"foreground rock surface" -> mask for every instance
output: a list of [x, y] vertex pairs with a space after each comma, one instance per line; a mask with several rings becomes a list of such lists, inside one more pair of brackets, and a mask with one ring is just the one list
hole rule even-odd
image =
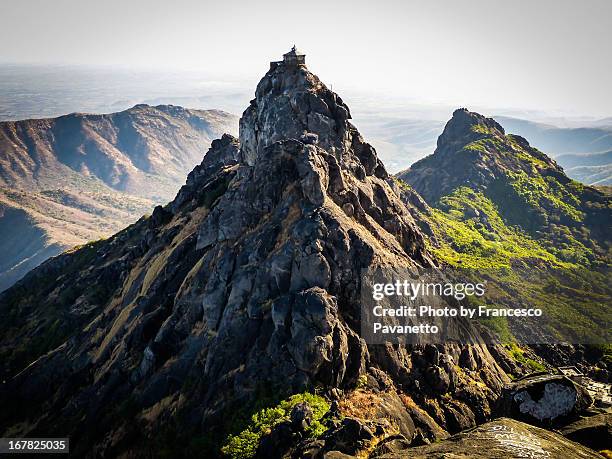
[[563, 427], [559, 430], [562, 435], [575, 442], [580, 443], [595, 450], [611, 449], [612, 445], [612, 413], [608, 412], [593, 414], [584, 417]]
[[458, 434], [446, 440], [430, 445], [415, 448], [411, 448], [401, 452], [382, 455], [379, 459], [398, 459], [408, 457], [418, 459], [476, 458], [489, 459], [531, 458], [535, 459], [556, 458], [577, 459], [602, 458], [597, 452], [569, 440], [558, 434], [510, 419], [503, 418], [498, 420], [484, 424], [470, 431]]

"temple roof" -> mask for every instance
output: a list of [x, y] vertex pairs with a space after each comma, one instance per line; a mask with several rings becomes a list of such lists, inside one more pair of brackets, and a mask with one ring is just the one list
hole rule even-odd
[[286, 53], [282, 56], [304, 56], [306, 55], [298, 50], [297, 49], [295, 45], [294, 45], [291, 50], [287, 53]]

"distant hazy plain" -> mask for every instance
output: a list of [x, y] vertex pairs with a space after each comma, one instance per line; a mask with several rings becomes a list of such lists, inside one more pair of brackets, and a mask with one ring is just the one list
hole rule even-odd
[[[0, 68], [0, 121], [33, 118], [55, 117], [74, 112], [105, 113], [120, 111], [142, 102], [150, 105], [171, 104], [200, 109], [219, 109], [240, 115], [253, 97], [257, 80], [212, 77], [204, 72], [187, 72], [132, 70], [125, 68], [94, 66], [81, 66], [2, 64]], [[350, 107], [354, 123], [370, 143], [374, 145], [389, 170], [395, 173], [422, 157], [433, 152], [437, 138], [456, 107], [403, 97], [379, 90], [368, 92], [331, 86]], [[505, 118], [502, 123], [509, 131], [524, 135], [535, 145], [553, 156], [563, 153], [592, 153], [612, 149], [612, 119], [599, 119], [592, 117], [567, 116], [541, 111], [524, 111], [499, 107], [466, 107], [488, 116], [519, 118], [520, 122]], [[575, 140], [570, 149], [564, 152], [549, 137], [557, 128], [563, 128], [562, 134]], [[573, 133], [565, 128], [582, 129]], [[593, 144], [593, 139], [598, 139], [599, 144]]]

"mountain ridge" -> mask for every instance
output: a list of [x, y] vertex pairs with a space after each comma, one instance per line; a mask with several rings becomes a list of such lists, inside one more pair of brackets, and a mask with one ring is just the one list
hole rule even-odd
[[[167, 180], [181, 181], [203, 155], [202, 147], [231, 128], [233, 116], [217, 110], [192, 110], [170, 105], [161, 105], [154, 107], [144, 104], [139, 104], [127, 110], [108, 114], [94, 114], [74, 113], [58, 117], [17, 121], [7, 121], [0, 123], [0, 144], [2, 148], [0, 167], [0, 178], [4, 186], [28, 185], [32, 187], [46, 187], [50, 178], [52, 185], [58, 182], [52, 177], [46, 177], [54, 172], [69, 177], [71, 171], [99, 180], [105, 185], [118, 191], [130, 191], [143, 196], [150, 196], [159, 191], [159, 187], [167, 186]], [[172, 137], [181, 129], [189, 132], [193, 139], [187, 136], [182, 138]], [[139, 183], [146, 177], [154, 182], [145, 186]], [[164, 133], [156, 138], [156, 129]]]
[[[605, 307], [605, 298], [610, 298], [609, 278], [612, 258], [608, 227], [611, 221], [612, 199], [609, 194], [569, 179], [555, 161], [529, 145], [522, 137], [506, 133], [495, 120], [460, 108], [447, 124], [434, 153], [396, 176], [412, 188], [404, 190], [405, 199], [414, 200], [413, 194], [426, 200], [420, 207], [425, 222], [420, 222], [431, 237], [434, 253], [441, 262], [480, 278], [485, 277], [496, 283], [499, 293], [495, 301], [510, 306], [517, 304], [540, 305], [548, 316], [550, 322], [538, 324], [498, 321], [494, 326], [509, 339], [516, 335], [525, 343], [540, 343], [549, 341], [555, 334], [562, 333], [568, 342], [587, 343], [594, 339], [601, 344], [610, 339], [606, 324], [612, 319]], [[571, 316], [573, 320], [569, 322], [564, 319]]]
[[234, 126], [235, 117], [224, 112], [191, 110], [173, 106], [150, 106], [141, 104], [122, 112], [98, 115], [77, 113], [55, 118], [0, 122], [0, 205], [5, 216], [0, 218], [0, 248], [5, 256], [0, 271], [0, 291], [5, 289], [42, 261], [67, 249], [114, 233], [152, 210], [155, 205], [170, 199], [183, 182], [187, 173], [200, 159], [211, 140]]
[[607, 119], [600, 120], [587, 127], [569, 127], [561, 128], [555, 125], [506, 116], [497, 116], [492, 116], [509, 131], [530, 139], [531, 143], [543, 151], [551, 152], [553, 157], [565, 154], [575, 154], [603, 152], [609, 150], [612, 145], [612, 126]]
[[[442, 196], [450, 194], [461, 185], [467, 184], [476, 191], [498, 188], [500, 193], [508, 193], [524, 204], [529, 211], [531, 220], [516, 214], [516, 219], [527, 231], [534, 232], [551, 225], [550, 218], [569, 227], [579, 226], [581, 217], [594, 223], [594, 240], [587, 243], [602, 253], [608, 251], [610, 247], [597, 247], [597, 240], [606, 241], [607, 233], [601, 224], [607, 215], [609, 203], [604, 194], [592, 187], [583, 185], [569, 179], [555, 161], [531, 146], [524, 138], [511, 134], [506, 135], [502, 127], [492, 119], [461, 109], [455, 112], [438, 141], [438, 147], [434, 153], [419, 161], [406, 171], [396, 175], [408, 183], [431, 204], [435, 204]], [[461, 170], [451, 167], [454, 161], [465, 163]], [[575, 234], [586, 243], [585, 238]], [[426, 186], [435, 183], [435, 188]]]

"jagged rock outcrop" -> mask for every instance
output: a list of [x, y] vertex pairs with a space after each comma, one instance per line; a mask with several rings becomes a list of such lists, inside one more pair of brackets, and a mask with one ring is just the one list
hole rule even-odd
[[[485, 345], [444, 345], [415, 348], [393, 345], [368, 346], [359, 335], [361, 271], [377, 265], [417, 269], [435, 266], [413, 217], [395, 191], [385, 168], [349, 120], [350, 113], [344, 102], [304, 66], [279, 65], [273, 67], [257, 86], [256, 96], [240, 121], [240, 142], [227, 135], [214, 143], [201, 164], [190, 175], [174, 201], [106, 241], [48, 261], [0, 297], [0, 316], [14, 327], [1, 341], [5, 359], [0, 401], [7, 408], [0, 413], [0, 430], [19, 435], [69, 435], [76, 455], [146, 455], [156, 447], [149, 439], [168, 431], [172, 439], [223, 433], [233, 409], [248, 405], [265, 392], [280, 396], [320, 386], [339, 397], [369, 373], [378, 391], [415, 392], [415, 400], [400, 412], [404, 435], [412, 437], [436, 430], [456, 431], [486, 420], [507, 378]], [[38, 338], [37, 331], [57, 322], [56, 334], [37, 348], [30, 345]], [[18, 340], [38, 352], [16, 358], [9, 348]], [[383, 396], [387, 402], [399, 407], [399, 397]], [[295, 428], [279, 427], [293, 436]]]

